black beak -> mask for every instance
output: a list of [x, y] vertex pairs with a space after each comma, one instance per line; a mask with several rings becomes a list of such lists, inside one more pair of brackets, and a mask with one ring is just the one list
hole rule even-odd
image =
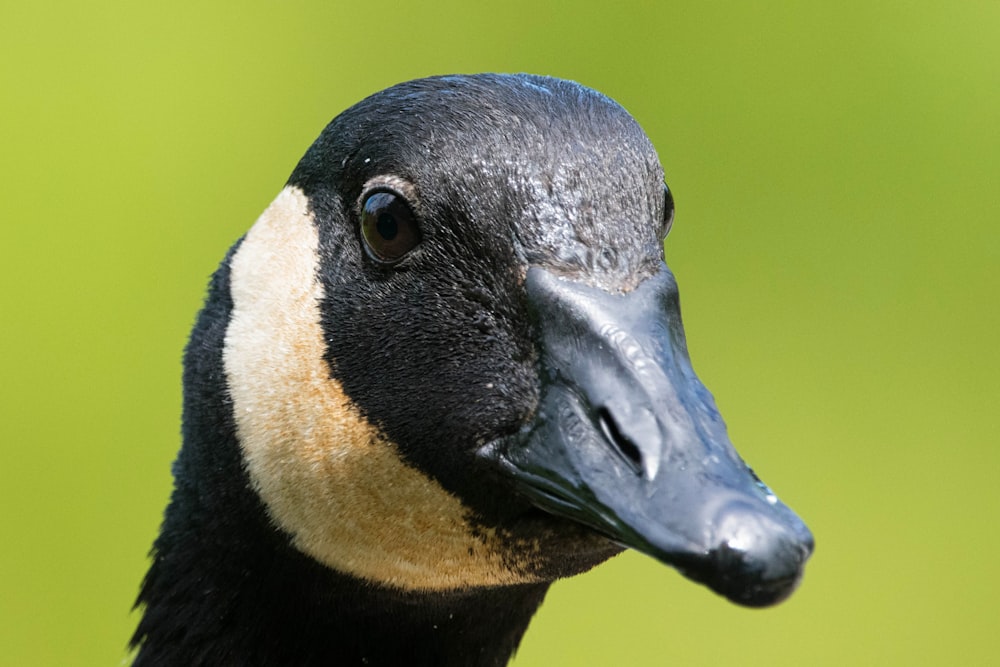
[[813, 538], [806, 525], [761, 482], [734, 450], [710, 393], [695, 376], [688, 356], [680, 315], [676, 282], [666, 266], [627, 294], [613, 294], [558, 277], [536, 266], [527, 272], [527, 295], [535, 315], [542, 353], [543, 390], [535, 419], [517, 434], [485, 452], [517, 480], [519, 491], [535, 505], [551, 513], [583, 523], [619, 543], [655, 557], [737, 603], [750, 606], [766, 606], [782, 600], [795, 589], [813, 547]]

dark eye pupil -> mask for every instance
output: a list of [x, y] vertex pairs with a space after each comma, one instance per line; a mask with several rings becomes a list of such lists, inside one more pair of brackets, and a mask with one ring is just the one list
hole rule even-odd
[[380, 264], [391, 264], [401, 259], [420, 242], [420, 233], [413, 216], [411, 208], [403, 197], [391, 192], [377, 191], [364, 198], [361, 208], [361, 234], [365, 249], [371, 258]]
[[672, 226], [675, 212], [675, 208], [673, 196], [668, 186], [664, 182], [664, 211], [661, 232], [661, 238], [665, 238], [669, 232]]
[[377, 216], [377, 220], [376, 227], [378, 232], [385, 240], [390, 241], [394, 239], [398, 232], [398, 225], [396, 219], [390, 213], [383, 213]]

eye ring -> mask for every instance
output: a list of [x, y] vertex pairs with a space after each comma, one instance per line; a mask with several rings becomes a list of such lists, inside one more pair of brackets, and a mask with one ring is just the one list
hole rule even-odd
[[664, 206], [663, 217], [660, 236], [661, 240], [665, 240], [672, 228], [674, 219], [675, 212], [674, 199], [671, 191], [665, 182], [664, 184]]
[[370, 192], [363, 197], [360, 209], [360, 234], [365, 251], [372, 260], [381, 265], [391, 265], [400, 261], [419, 244], [421, 237], [412, 209], [403, 196], [390, 190], [381, 189]]

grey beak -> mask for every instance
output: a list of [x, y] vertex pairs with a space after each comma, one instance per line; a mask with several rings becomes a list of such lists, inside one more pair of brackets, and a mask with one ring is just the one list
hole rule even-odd
[[542, 352], [543, 390], [535, 419], [517, 434], [484, 453], [516, 479], [519, 491], [540, 509], [583, 523], [621, 544], [657, 558], [741, 605], [766, 606], [786, 598], [795, 588], [813, 548], [813, 538], [806, 525], [763, 484], [733, 449], [711, 395], [694, 374], [687, 352], [674, 277], [664, 264], [658, 273], [625, 294], [615, 294], [560, 278], [538, 267], [529, 269], [526, 286]]

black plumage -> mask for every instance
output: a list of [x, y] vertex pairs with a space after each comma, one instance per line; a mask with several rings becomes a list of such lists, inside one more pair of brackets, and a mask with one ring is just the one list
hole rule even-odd
[[[743, 605], [771, 604], [792, 591], [813, 545], [808, 531], [750, 472], [731, 448], [711, 397], [689, 369], [673, 278], [663, 263], [662, 236], [672, 218], [672, 200], [653, 146], [633, 119], [615, 102], [575, 83], [525, 75], [480, 75], [420, 79], [377, 93], [335, 118], [301, 160], [275, 204], [222, 261], [185, 352], [183, 446], [174, 467], [175, 488], [139, 599], [145, 610], [133, 640], [137, 664], [319, 664], [500, 665], [509, 659], [552, 580], [584, 571], [628, 546], [648, 552]], [[380, 255], [368, 233], [392, 243], [402, 224], [409, 235], [399, 257]], [[388, 217], [362, 225], [372, 195], [381, 193]], [[685, 492], [665, 506], [658, 484]]]

